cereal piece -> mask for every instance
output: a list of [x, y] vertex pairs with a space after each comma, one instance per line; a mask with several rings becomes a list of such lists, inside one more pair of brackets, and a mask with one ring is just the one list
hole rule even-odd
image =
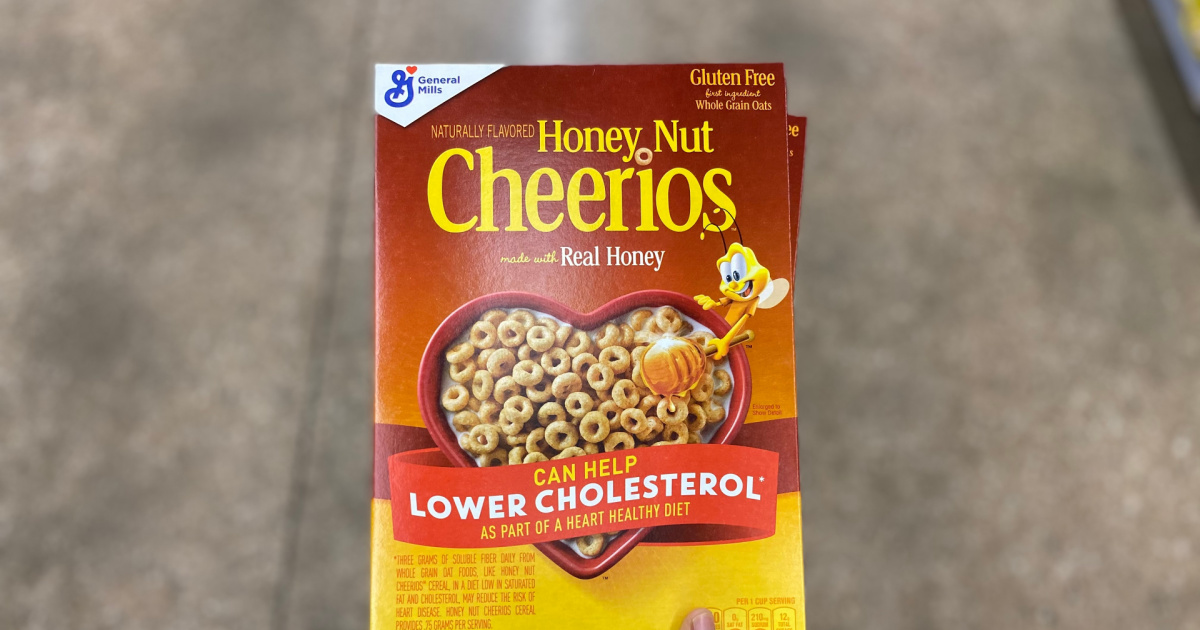
[[582, 555], [589, 558], [593, 558], [599, 555], [603, 550], [605, 546], [605, 539], [603, 535], [599, 534], [592, 534], [577, 538], [574, 540], [576, 547]]
[[603, 442], [608, 436], [610, 432], [610, 424], [608, 418], [602, 413], [598, 411], [591, 411], [584, 415], [579, 425], [579, 432], [583, 439], [591, 443]]
[[685, 336], [690, 339], [697, 342], [702, 347], [707, 347], [708, 342], [716, 337], [714, 334], [708, 331], [696, 331]]
[[688, 440], [689, 430], [686, 424], [682, 423], [674, 425], [669, 425], [665, 426], [662, 432], [660, 441], [653, 444], [656, 446], [670, 444], [686, 444]]
[[534, 325], [536, 318], [530, 311], [523, 309], [519, 309], [514, 311], [507, 317], [508, 321], [512, 321], [521, 325], [522, 330], [526, 330]]
[[506, 320], [508, 316], [507, 312], [501, 309], [492, 309], [483, 314], [480, 319], [485, 322], [492, 324], [493, 327], [497, 326], [502, 322]]
[[554, 347], [544, 353], [540, 358], [539, 362], [545, 373], [553, 377], [558, 376], [570, 370], [572, 365], [572, 360], [569, 354], [561, 348]]
[[468, 409], [472, 411], [478, 412], [481, 406], [481, 401], [475, 398], [471, 398], [468, 402]]
[[566, 342], [563, 346], [570, 356], [574, 357], [585, 352], [589, 352], [592, 348], [592, 340], [585, 331], [575, 331]]
[[647, 330], [636, 331], [634, 338], [635, 344], [642, 345], [648, 345], [661, 338], [661, 334]]
[[472, 380], [472, 393], [475, 398], [481, 400], [487, 400], [492, 394], [494, 387], [494, 380], [492, 376], [489, 372], [482, 370], [477, 370], [474, 374]]
[[571, 371], [577, 374], [582, 378], [586, 378], [587, 370], [594, 364], [598, 363], [598, 359], [591, 353], [585, 352], [575, 356], [571, 362]]
[[[504, 402], [501, 417], [503, 419], [505, 412], [509, 412], [514, 421], [518, 421], [522, 424], [532, 418], [534, 411], [534, 407], [531, 401], [527, 397], [518, 395], [510, 398]], [[515, 435], [515, 433], [510, 433], [510, 435]]]
[[591, 411], [595, 404], [593, 398], [587, 393], [581, 391], [569, 394], [563, 406], [570, 415], [575, 418], [581, 418]]
[[622, 374], [629, 370], [631, 365], [631, 356], [629, 351], [625, 348], [619, 345], [605, 348], [601, 351], [598, 360], [601, 364], [607, 365], [615, 374]]
[[622, 338], [622, 333], [618, 325], [611, 323], [606, 323], [598, 333], [595, 340], [596, 345], [601, 349], [603, 349], [621, 344]]
[[524, 428], [525, 422], [520, 420], [518, 414], [503, 409], [500, 414], [500, 418], [497, 425], [504, 434], [514, 436], [520, 433]]
[[723, 406], [715, 403], [713, 400], [704, 403], [707, 416], [707, 422], [714, 425], [718, 424], [725, 419], [726, 412]]
[[659, 402], [661, 401], [661, 397], [656, 394], [651, 393], [643, 395], [638, 407], [644, 414], [655, 413]]
[[637, 407], [641, 399], [637, 389], [632, 380], [626, 379], [622, 379], [617, 381], [612, 387], [612, 397], [614, 403], [621, 408], [625, 409]]
[[503, 349], [498, 349], [490, 355], [487, 361], [487, 370], [493, 377], [498, 378], [510, 374], [517, 361], [516, 357], [511, 350], [505, 348]]
[[612, 400], [612, 396], [611, 389], [602, 389], [596, 391], [596, 399], [601, 402], [610, 401]]
[[469, 451], [469, 442], [470, 438], [470, 434], [465, 432], [458, 435], [458, 441], [460, 448], [464, 450]]
[[476, 412], [480, 419], [481, 423], [490, 424], [498, 424], [499, 413], [502, 408], [500, 404], [492, 400], [482, 400], [480, 407]]
[[504, 448], [498, 448], [493, 451], [484, 455], [481, 460], [481, 467], [491, 467], [507, 465], [509, 462], [508, 454]]
[[634, 436], [640, 441], [646, 443], [652, 443], [660, 436], [665, 426], [654, 417], [648, 417], [647, 419], [651, 425], [641, 432], [634, 433]]
[[655, 315], [654, 322], [660, 331], [668, 333], [677, 333], [682, 327], [684, 320], [677, 310], [668, 306], [658, 309]]
[[485, 321], [479, 321], [472, 325], [469, 335], [469, 342], [476, 348], [481, 349], [489, 349], [494, 347], [498, 341], [497, 330], [496, 326], [489, 322]]
[[537, 384], [527, 387], [525, 391], [528, 398], [535, 403], [545, 403], [553, 398], [553, 394], [551, 390], [552, 383], [549, 379], [544, 379]]
[[703, 443], [700, 433], [689, 430], [688, 439], [688, 444], [698, 444]]
[[560, 404], [556, 402], [548, 402], [540, 406], [537, 412], [537, 421], [543, 427], [558, 421], [567, 421], [569, 416], [565, 408]]
[[473, 427], [480, 424], [480, 419], [476, 412], [469, 410], [463, 410], [454, 414], [451, 420], [452, 426], [459, 431], [468, 431]]
[[499, 340], [503, 346], [511, 348], [519, 346], [525, 342], [526, 327], [519, 322], [509, 319], [497, 326], [497, 332]]
[[554, 333], [560, 325], [557, 321], [549, 317], [542, 317], [535, 320], [534, 325], [547, 328], [552, 333]]
[[553, 381], [551, 387], [551, 391], [556, 398], [566, 398], [569, 394], [580, 391], [583, 385], [582, 379], [576, 373], [569, 372], [558, 376]]
[[645, 330], [649, 322], [653, 320], [655, 314], [649, 309], [639, 309], [629, 315], [629, 324], [636, 330]]
[[478, 424], [470, 429], [467, 450], [475, 454], [480, 455], [491, 452], [498, 447], [500, 440], [500, 432], [495, 425], [484, 424]]
[[451, 364], [463, 362], [474, 356], [475, 347], [468, 342], [463, 342], [454, 346], [446, 352], [445, 359]]
[[634, 382], [636, 386], [640, 389], [645, 387], [645, 382], [642, 373], [642, 367], [640, 363], [635, 363], [631, 373], [630, 379]]
[[678, 336], [687, 336], [691, 334], [694, 329], [693, 325], [689, 322], [685, 320], [679, 330], [674, 333]]
[[653, 425], [653, 421], [640, 409], [624, 409], [621, 414], [621, 425], [629, 434], [637, 434], [643, 432], [649, 427]]
[[552, 423], [545, 428], [545, 441], [550, 447], [560, 451], [573, 447], [579, 441], [579, 433], [576, 427], [571, 423], [564, 421], [558, 421]]
[[451, 412], [456, 412], [467, 408], [470, 398], [470, 394], [464, 385], [456, 384], [447, 389], [442, 396], [441, 402], [444, 409]]
[[698, 402], [705, 402], [711, 398], [715, 391], [715, 382], [714, 377], [708, 374], [704, 374], [693, 388], [690, 390], [692, 399]]
[[554, 331], [555, 335], [555, 346], [560, 348], [564, 347], [569, 339], [573, 336], [574, 330], [572, 326], [568, 324], [562, 324]]
[[509, 450], [507, 456], [509, 465], [518, 465], [524, 463], [524, 458], [528, 455], [524, 446], [516, 446]]
[[618, 450], [634, 448], [635, 444], [634, 438], [630, 434], [622, 432], [612, 432], [604, 442], [604, 452], [612, 452]]
[[728, 372], [724, 370], [716, 370], [713, 375], [713, 378], [715, 383], [713, 391], [713, 394], [717, 396], [724, 396], [730, 392], [732, 388], [732, 380]]
[[517, 353], [517, 357], [519, 361], [524, 360], [531, 360], [535, 362], [539, 361], [542, 353], [534, 350], [526, 343], [519, 346]]
[[512, 374], [513, 379], [520, 385], [527, 387], [538, 384], [544, 377], [544, 371], [541, 365], [531, 360], [525, 360], [519, 362], [514, 366]]
[[545, 429], [539, 427], [531, 431], [527, 439], [526, 446], [527, 451], [531, 453], [544, 453], [551, 450], [545, 439]]
[[602, 363], [597, 363], [588, 368], [587, 376], [588, 384], [593, 388], [597, 390], [606, 390], [612, 387], [616, 379], [616, 377], [612, 369]]
[[545, 454], [538, 452], [531, 452], [526, 454], [523, 460], [523, 463], [526, 464], [549, 461]]
[[[656, 407], [656, 416], [663, 422], [667, 424], [682, 424], [686, 422], [689, 413], [687, 403], [677, 398], [673, 401], [669, 397], [661, 399]], [[669, 409], [674, 401], [674, 412]]]
[[634, 348], [636, 345], [635, 336], [636, 338], [636, 331], [630, 324], [622, 324], [619, 326], [622, 335], [620, 345], [628, 350]]
[[603, 401], [598, 407], [597, 411], [603, 414], [609, 422], [610, 430], [617, 430], [620, 426], [620, 416], [622, 409], [615, 401]]
[[493, 348], [488, 348], [480, 351], [475, 360], [478, 369], [485, 370], [487, 369], [487, 362], [492, 353], [496, 350]]
[[702, 431], [707, 424], [708, 415], [704, 407], [697, 403], [692, 403], [688, 405], [688, 412], [687, 425], [690, 432], [695, 433]]
[[597, 454], [601, 452], [601, 448], [600, 444], [596, 443], [586, 442], [583, 447], [584, 452], [588, 455]]
[[586, 453], [581, 447], [572, 446], [565, 449], [557, 455], [551, 458], [557, 460], [586, 455]]
[[504, 376], [495, 381], [493, 392], [493, 397], [496, 402], [501, 403], [505, 403], [509, 398], [520, 395], [522, 389], [512, 376]]
[[530, 328], [526, 333], [526, 341], [531, 348], [539, 352], [544, 352], [553, 347], [555, 339], [553, 331], [547, 327], [538, 325]]
[[472, 380], [473, 375], [476, 371], [477, 367], [474, 361], [469, 358], [466, 360], [458, 363], [454, 363], [449, 366], [449, 375], [452, 380], [458, 383], [464, 383]]
[[510, 447], [515, 447], [519, 446], [523, 448], [528, 439], [528, 433], [521, 433], [514, 435], [505, 435], [504, 438], [505, 443]]

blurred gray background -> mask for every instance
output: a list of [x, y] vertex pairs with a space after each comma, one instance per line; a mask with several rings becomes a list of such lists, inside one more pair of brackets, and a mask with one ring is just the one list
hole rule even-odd
[[796, 299], [809, 625], [819, 629], [1200, 628], [1200, 222], [1117, 5], [1083, 0], [989, 2], [821, 0], [798, 2], [389, 2], [0, 0], [0, 628], [366, 628], [372, 374], [372, 156], [371, 63], [409, 61], [537, 63], [774, 60], [786, 62], [792, 112], [811, 116]]

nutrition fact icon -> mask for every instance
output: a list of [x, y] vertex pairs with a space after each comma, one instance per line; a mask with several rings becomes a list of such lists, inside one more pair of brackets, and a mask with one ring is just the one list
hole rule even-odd
[[714, 615], [716, 630], [796, 630], [800, 627], [795, 609], [788, 607], [770, 609], [761, 607], [749, 609], [735, 607], [722, 610], [716, 609], [710, 609]]

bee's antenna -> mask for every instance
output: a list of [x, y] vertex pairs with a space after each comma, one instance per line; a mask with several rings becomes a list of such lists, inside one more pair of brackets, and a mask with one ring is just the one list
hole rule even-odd
[[726, 211], [730, 216], [733, 221], [735, 230], [738, 232], [738, 239], [739, 243], [745, 244], [742, 233], [738, 224], [735, 217], [730, 213]]
[[[718, 209], [724, 212], [731, 220], [734, 226], [734, 231], [738, 232], [737, 241], [744, 244], [744, 240], [739, 226], [733, 213], [727, 209], [719, 206]], [[726, 243], [723, 237], [723, 231], [718, 229], [718, 232], [721, 233], [723, 245]], [[729, 249], [726, 245], [725, 250]]]
[[[737, 239], [739, 243], [743, 243], [740, 227], [737, 223], [736, 218], [730, 210], [719, 206], [717, 209], [723, 212], [729, 217], [733, 224], [733, 230], [738, 233]], [[714, 224], [711, 226], [715, 228], [722, 241], [723, 248], [726, 252], [728, 249], [728, 245], [724, 237], [724, 230], [721, 229]], [[704, 232], [708, 230], [706, 229], [701, 231], [700, 238], [704, 240]]]

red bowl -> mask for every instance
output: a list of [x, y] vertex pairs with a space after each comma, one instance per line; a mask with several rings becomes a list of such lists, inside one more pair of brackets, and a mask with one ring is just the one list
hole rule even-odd
[[[495, 308], [524, 308], [545, 313], [578, 329], [590, 331], [605, 323], [642, 307], [672, 306], [719, 335], [727, 334], [731, 326], [716, 312], [703, 310], [692, 298], [676, 292], [657, 290], [644, 290], [620, 296], [589, 313], [581, 313], [553, 299], [527, 292], [501, 292], [482, 296], [464, 304], [449, 315], [435, 331], [423, 355], [418, 374], [419, 406], [423, 420], [434, 441], [451, 462], [460, 467], [475, 467], [478, 463], [460, 448], [457, 439], [440, 405], [444, 352], [486, 311]], [[560, 542], [536, 543], [538, 549], [563, 569], [577, 578], [590, 579], [604, 573], [628, 553], [644, 538], [651, 528], [625, 530], [609, 543], [604, 552], [594, 558], [583, 558]], [[734, 383], [727, 418], [708, 443], [730, 444], [744, 423], [751, 395], [751, 382], [748, 360], [742, 347], [734, 347], [728, 355]]]

